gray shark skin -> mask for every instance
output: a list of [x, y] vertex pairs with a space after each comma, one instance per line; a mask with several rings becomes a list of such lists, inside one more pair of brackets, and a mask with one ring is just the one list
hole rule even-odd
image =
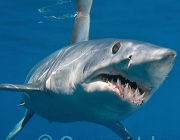
[[[91, 0], [86, 3], [82, 0], [78, 0], [76, 4], [77, 10], [79, 12], [76, 19], [72, 36], [70, 41], [70, 45], [55, 52], [37, 64], [30, 72], [27, 77], [25, 85], [5, 84], [0, 84], [0, 90], [5, 90], [17, 92], [22, 92], [22, 100], [19, 105], [26, 108], [25, 114], [21, 121], [16, 125], [7, 137], [6, 140], [12, 140], [20, 131], [25, 126], [35, 113], [51, 122], [65, 122], [86, 121], [99, 124], [109, 128], [124, 140], [135, 140], [120, 122], [144, 105], [145, 105], [154, 93], [161, 85], [165, 80], [169, 74], [174, 64], [176, 56], [176, 52], [170, 49], [161, 47], [151, 44], [132, 40], [110, 39], [88, 40], [89, 34], [89, 26], [90, 20], [89, 16], [90, 8], [92, 4]], [[79, 28], [78, 24], [84, 24], [83, 28]], [[85, 10], [80, 8], [85, 3]]]

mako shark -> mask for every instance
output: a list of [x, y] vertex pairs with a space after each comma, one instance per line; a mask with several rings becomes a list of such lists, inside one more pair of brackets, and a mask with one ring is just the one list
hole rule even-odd
[[124, 140], [135, 140], [120, 122], [145, 104], [165, 80], [173, 67], [176, 56], [176, 52], [170, 49], [161, 47], [147, 43], [138, 41], [117, 39], [101, 39], [88, 41], [89, 35], [90, 11], [93, 0], [77, 0], [76, 3], [77, 14], [70, 42], [70, 45], [55, 52], [37, 64], [30, 72], [26, 80], [26, 83], [22, 85], [10, 84], [1, 84], [0, 89], [9, 91], [22, 92], [22, 100], [19, 105], [26, 108], [25, 116], [22, 119], [13, 129], [6, 138], [6, 140], [12, 140], [28, 122], [35, 113], [44, 118], [52, 122], [65, 122], [86, 121], [102, 125], [107, 127], [116, 133], [118, 136]]

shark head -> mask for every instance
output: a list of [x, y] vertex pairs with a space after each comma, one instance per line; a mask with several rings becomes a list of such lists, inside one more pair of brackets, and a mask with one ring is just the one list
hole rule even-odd
[[91, 53], [91, 55], [87, 55], [82, 62], [86, 62], [81, 64], [83, 69], [83, 79], [84, 83], [83, 84], [84, 88], [87, 92], [91, 92], [111, 90], [112, 91], [120, 96], [133, 104], [143, 104], [147, 102], [156, 90], [157, 90], [167, 77], [173, 66], [176, 55], [176, 52], [170, 49], [164, 48], [147, 43], [129, 40], [113, 40], [109, 39], [111, 40], [101, 41], [103, 44], [93, 45], [97, 47]]

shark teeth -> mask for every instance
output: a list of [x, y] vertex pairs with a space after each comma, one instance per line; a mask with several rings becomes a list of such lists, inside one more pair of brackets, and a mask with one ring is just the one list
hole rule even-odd
[[138, 88], [137, 88], [134, 93], [135, 94], [135, 98], [136, 97], [140, 96], [140, 93]]
[[114, 81], [112, 79], [110, 83], [108, 80], [108, 86], [122, 98], [137, 105], [141, 105], [142, 104], [144, 99], [145, 99], [144, 96], [146, 94], [145, 92], [142, 94], [140, 94], [140, 92], [138, 88], [136, 88], [136, 90], [131, 88], [129, 84], [130, 83], [122, 84], [121, 85], [121, 81], [118, 79], [120, 78], [118, 78], [116, 83], [112, 82]]
[[118, 77], [116, 85], [119, 86], [120, 86], [121, 82]]
[[151, 89], [146, 90], [146, 88], [142, 87], [135, 82], [133, 82], [131, 81], [119, 74], [120, 75], [103, 74], [98, 75], [98, 76], [101, 81], [106, 82], [108, 86], [113, 92], [117, 93], [117, 95], [123, 99], [128, 101], [137, 105], [141, 105], [145, 99], [146, 92], [143, 93], [139, 91], [147, 91]]

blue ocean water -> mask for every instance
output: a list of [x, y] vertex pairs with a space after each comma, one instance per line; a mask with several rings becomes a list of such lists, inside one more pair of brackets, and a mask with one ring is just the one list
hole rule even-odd
[[[29, 1], [19, 0], [1, 0], [0, 5], [0, 83], [24, 83], [27, 74], [34, 65], [49, 54], [63, 47], [68, 45], [74, 21], [74, 16], [75, 12], [74, 1], [66, 0], [33, 0]], [[126, 1], [112, 0], [114, 1], [94, 0], [91, 13], [91, 26], [90, 39], [107, 38], [117, 38], [138, 40], [147, 42], [176, 50], [179, 55], [180, 49], [179, 45], [180, 39], [180, 1], [176, 0]], [[137, 140], [180, 140], [180, 99], [179, 84], [180, 60], [178, 56], [174, 67], [169, 77], [146, 105], [122, 122], [122, 123], [131, 133]], [[118, 136], [106, 128], [98, 125], [85, 122], [78, 122], [69, 124], [51, 123], [39, 116], [35, 115], [27, 125], [17, 136], [14, 140], [38, 140], [41, 135], [46, 134], [52, 137], [53, 140], [65, 140], [65, 136], [69, 136], [66, 140], [71, 138], [74, 140], [118, 140]], [[21, 99], [21, 93], [4, 92], [0, 92], [0, 140], [3, 140], [14, 126], [22, 117], [25, 109], [15, 107]]]

